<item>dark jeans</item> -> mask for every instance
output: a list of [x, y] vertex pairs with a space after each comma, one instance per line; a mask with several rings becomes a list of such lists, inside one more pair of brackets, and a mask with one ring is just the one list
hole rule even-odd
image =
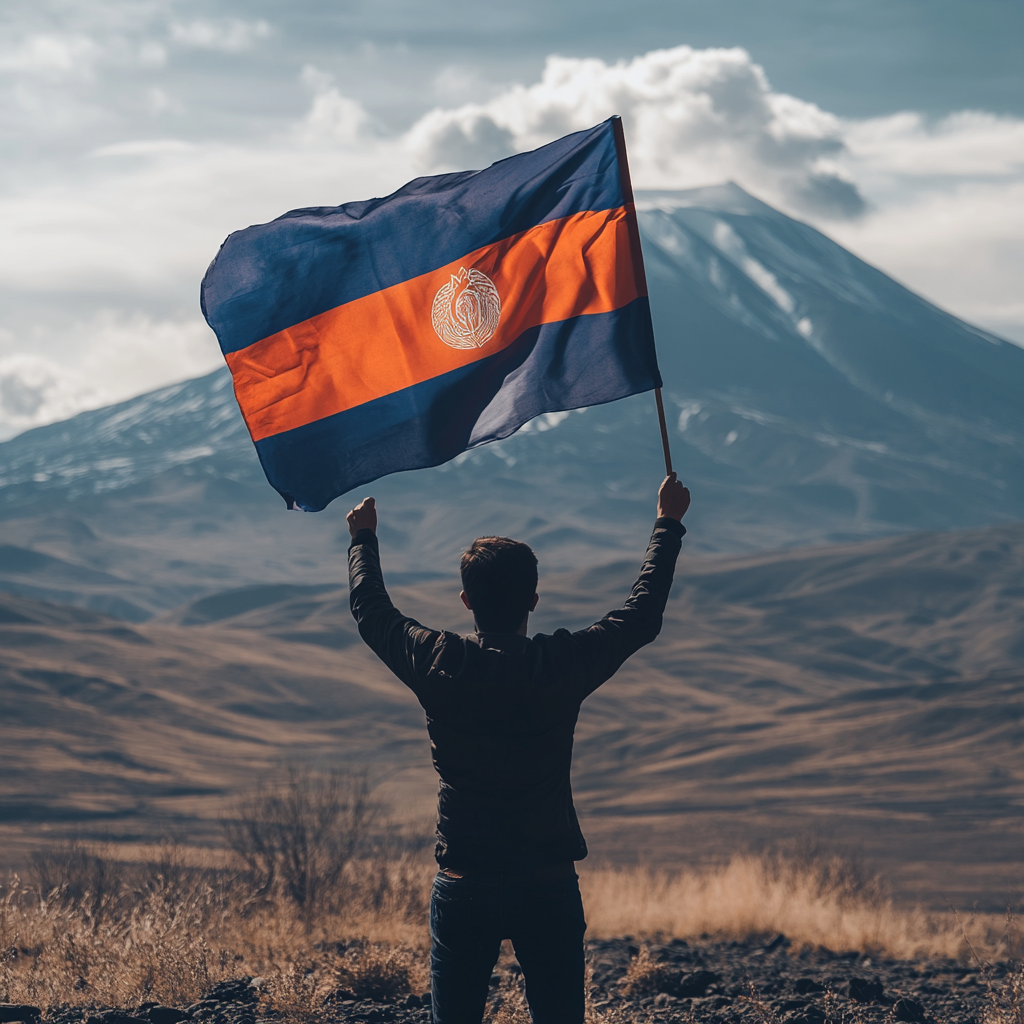
[[480, 1024], [485, 1009], [490, 979], [503, 939], [510, 938], [525, 978], [527, 998], [534, 1024], [581, 1024], [584, 1018], [584, 934], [586, 927], [577, 877], [542, 881], [501, 877], [486, 880], [465, 878], [453, 879], [439, 872], [433, 885], [430, 920], [433, 1021], [437, 1024]]

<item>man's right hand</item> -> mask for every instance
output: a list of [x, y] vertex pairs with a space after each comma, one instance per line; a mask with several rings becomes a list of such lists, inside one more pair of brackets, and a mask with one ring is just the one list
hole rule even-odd
[[672, 472], [661, 484], [658, 496], [658, 517], [666, 517], [681, 521], [690, 504], [690, 492], [677, 478], [676, 472]]
[[360, 529], [369, 529], [375, 533], [377, 526], [377, 515], [374, 497], [367, 497], [348, 513], [346, 519], [353, 539]]

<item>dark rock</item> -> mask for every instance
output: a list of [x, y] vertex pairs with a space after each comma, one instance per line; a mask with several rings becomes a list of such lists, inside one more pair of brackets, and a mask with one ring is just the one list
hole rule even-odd
[[340, 988], [330, 993], [324, 998], [324, 1005], [345, 1002], [353, 1002], [357, 1000], [357, 996], [350, 989]]
[[257, 1001], [258, 993], [251, 987], [252, 977], [247, 976], [242, 978], [219, 982], [208, 992], [203, 997], [203, 1001], [207, 1000], [225, 1003], [248, 1003]]
[[114, 1009], [105, 1011], [86, 1017], [86, 1024], [149, 1024], [149, 1022], [145, 1017], [141, 1017], [119, 1010]]
[[175, 1024], [188, 1019], [188, 1014], [183, 1010], [177, 1008], [158, 1005], [154, 1005], [147, 1008], [145, 1014], [148, 1018], [151, 1024]]
[[782, 949], [789, 948], [791, 941], [784, 934], [779, 934], [769, 943], [764, 948], [766, 952], [770, 952], [782, 948]]
[[802, 1010], [794, 1012], [786, 1018], [787, 1024], [824, 1024], [826, 1016], [823, 1010], [816, 1006], [810, 1005]]
[[420, 995], [421, 1006], [430, 1009], [432, 1001], [432, 996], [430, 990]]
[[798, 994], [819, 993], [824, 991], [824, 986], [816, 980], [809, 978], [799, 978], [794, 983], [794, 989]]
[[37, 1020], [41, 1015], [41, 1009], [37, 1007], [23, 1004], [7, 1003], [0, 1003], [0, 1024], [10, 1024], [8, 1022]]
[[873, 981], [854, 977], [849, 980], [847, 987], [847, 994], [851, 1000], [864, 1003], [877, 1002], [883, 1001], [884, 996], [883, 985], [877, 979]]
[[896, 1020], [913, 1024], [923, 1024], [927, 1019], [927, 1015], [921, 1003], [909, 998], [899, 998], [893, 1008], [893, 1014]]
[[720, 976], [714, 972], [702, 969], [681, 976], [676, 984], [672, 986], [672, 994], [682, 998], [700, 998], [704, 996], [710, 986], [717, 984], [722, 980]]

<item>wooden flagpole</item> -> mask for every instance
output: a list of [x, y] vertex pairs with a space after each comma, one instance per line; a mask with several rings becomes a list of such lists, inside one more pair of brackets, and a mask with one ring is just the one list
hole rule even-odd
[[[633, 264], [637, 269], [644, 294], [647, 294], [646, 277], [635, 209], [635, 205], [628, 165], [622, 121], [616, 114], [613, 118], [613, 126], [620, 176], [620, 181], [627, 208], [627, 227], [629, 234]], [[668, 433], [661, 388], [657, 387], [654, 391], [659, 421], [667, 477], [673, 474]]]

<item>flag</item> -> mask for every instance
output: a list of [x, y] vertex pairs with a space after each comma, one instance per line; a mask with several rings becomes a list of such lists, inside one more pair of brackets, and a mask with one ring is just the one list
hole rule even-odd
[[417, 178], [388, 197], [323, 208], [301, 209], [230, 235], [205, 275], [201, 292], [202, 312], [216, 334], [233, 377], [234, 392], [268, 480], [290, 506], [317, 512], [342, 493], [389, 473], [442, 464], [466, 449], [508, 436], [536, 415], [601, 404], [661, 386], [620, 119], [616, 118], [480, 170]]

